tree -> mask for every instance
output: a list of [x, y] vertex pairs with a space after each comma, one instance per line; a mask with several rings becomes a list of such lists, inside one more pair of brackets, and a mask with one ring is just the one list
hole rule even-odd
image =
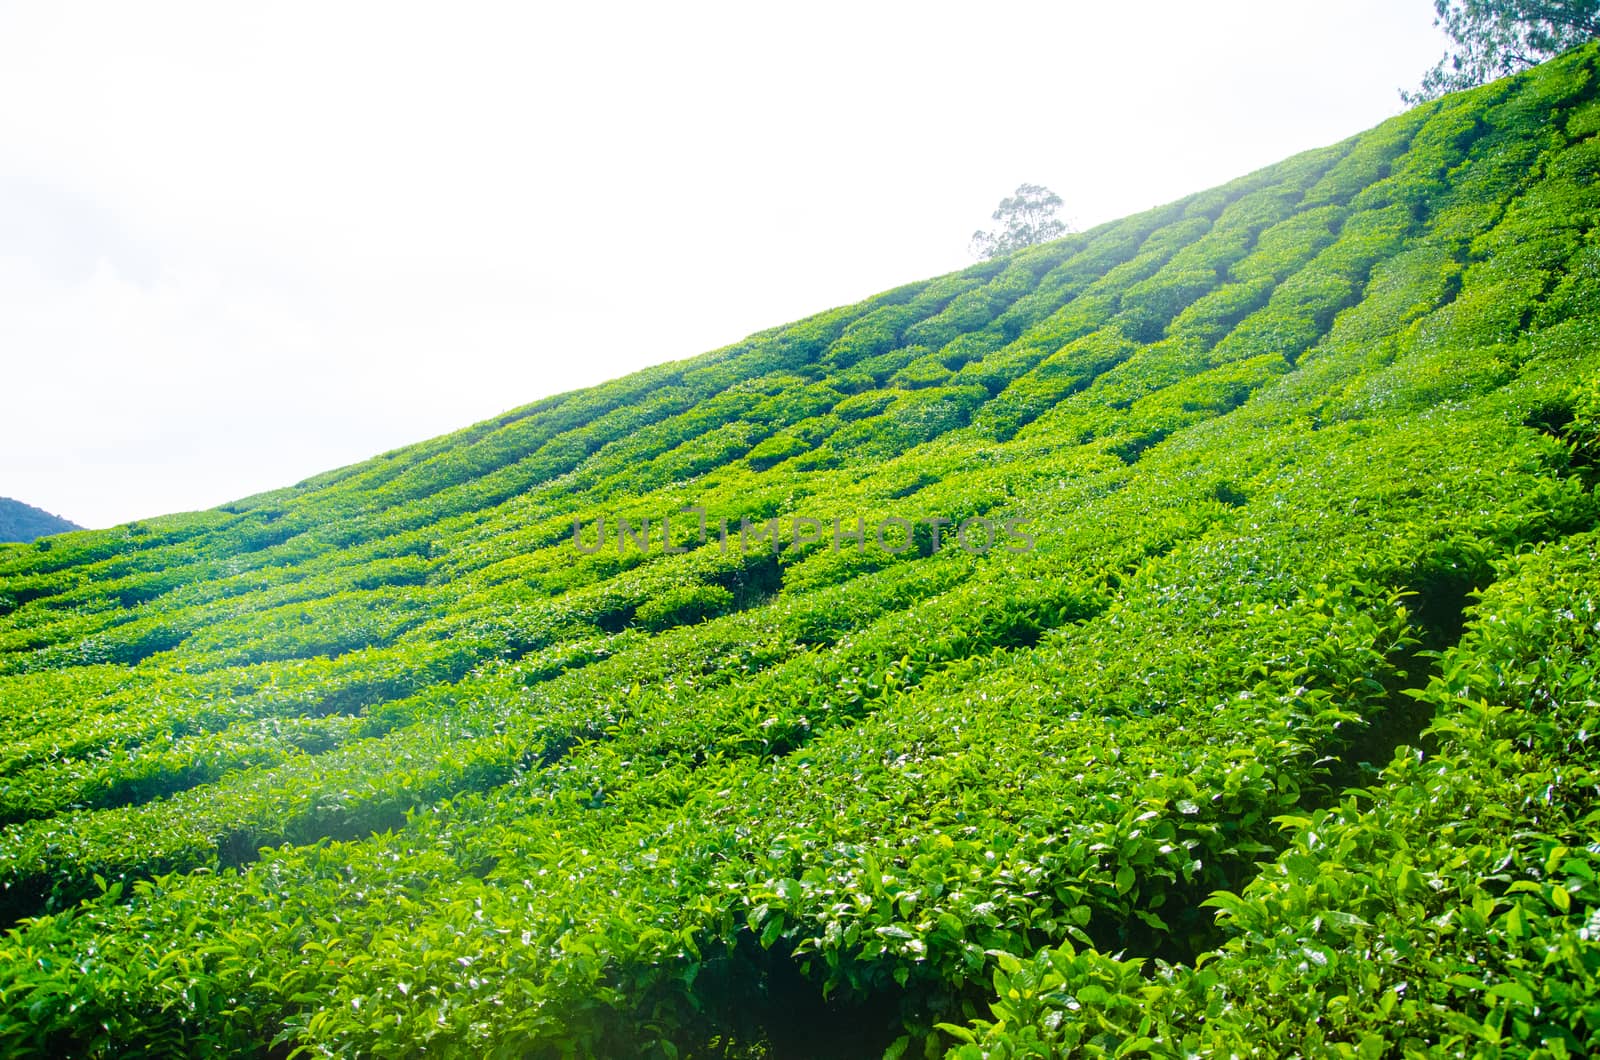
[[1062, 236], [1071, 231], [1067, 224], [1055, 216], [1063, 204], [1060, 197], [1043, 186], [1024, 183], [1018, 187], [1013, 197], [1003, 199], [991, 217], [1002, 224], [995, 230], [974, 232], [971, 243], [974, 253], [981, 258], [989, 259]]
[[1406, 103], [1413, 105], [1523, 70], [1570, 48], [1600, 36], [1600, 0], [1435, 0], [1435, 25], [1443, 29], [1455, 47], [1424, 75], [1420, 88], [1414, 92], [1400, 92]]

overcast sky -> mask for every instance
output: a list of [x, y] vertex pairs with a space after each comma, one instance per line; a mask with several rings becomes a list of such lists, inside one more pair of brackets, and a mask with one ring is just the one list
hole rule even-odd
[[1397, 95], [1444, 51], [1427, 0], [931, 4], [456, 4], [0, 3], [0, 492], [93, 527], [225, 502], [469, 424], [540, 397], [730, 343], [754, 331], [970, 263], [966, 242], [1001, 198], [1025, 180], [1053, 187], [1080, 228], [1161, 203], [1365, 129], [1402, 109]]

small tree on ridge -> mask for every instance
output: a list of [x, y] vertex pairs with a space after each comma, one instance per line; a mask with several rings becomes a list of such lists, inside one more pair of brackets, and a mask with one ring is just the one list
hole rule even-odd
[[1055, 216], [1063, 204], [1062, 199], [1047, 187], [1024, 183], [1017, 188], [1014, 196], [1002, 200], [991, 217], [1001, 225], [990, 231], [979, 230], [972, 236], [971, 247], [977, 256], [988, 259], [1065, 235], [1070, 230], [1067, 224]]

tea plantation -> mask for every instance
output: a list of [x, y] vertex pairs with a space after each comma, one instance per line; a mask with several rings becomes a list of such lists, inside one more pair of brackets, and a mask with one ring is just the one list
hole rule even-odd
[[1600, 57], [1591, 47], [1162, 208], [845, 307], [217, 509], [0, 548], [0, 1054], [7, 1056], [514, 1057], [615, 1056], [1584, 1056], [1600, 1052]]

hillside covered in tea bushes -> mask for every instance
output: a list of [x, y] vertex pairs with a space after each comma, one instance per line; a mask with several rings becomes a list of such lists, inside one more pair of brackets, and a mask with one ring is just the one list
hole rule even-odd
[[817, 316], [220, 508], [0, 548], [0, 1052], [8, 1056], [864, 1056], [1593, 1055], [1600, 1047], [1600, 475], [1600, 52], [1591, 47], [1170, 205]]

